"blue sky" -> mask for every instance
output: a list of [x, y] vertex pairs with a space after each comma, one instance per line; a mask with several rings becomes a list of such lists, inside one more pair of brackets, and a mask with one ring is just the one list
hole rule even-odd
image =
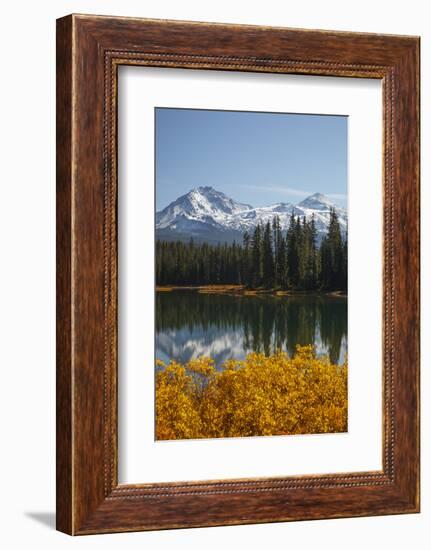
[[347, 116], [314, 115], [156, 108], [156, 207], [159, 211], [180, 196], [197, 186], [211, 186], [238, 201], [257, 206], [263, 206], [281, 202], [297, 203], [315, 192], [323, 193], [342, 206], [346, 206], [347, 198]]

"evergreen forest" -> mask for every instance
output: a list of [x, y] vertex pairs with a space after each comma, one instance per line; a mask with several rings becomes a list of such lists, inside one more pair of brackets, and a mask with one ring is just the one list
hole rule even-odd
[[156, 241], [156, 285], [196, 286], [211, 285], [242, 285], [250, 289], [268, 289], [318, 291], [347, 291], [347, 236], [342, 235], [336, 211], [332, 208], [327, 232], [318, 244], [314, 215], [308, 222], [305, 217], [295, 217], [292, 212], [287, 231], [281, 230], [279, 216], [274, 217], [271, 222], [257, 225], [251, 233], [245, 232], [241, 243], [221, 244], [198, 243], [191, 240], [187, 243], [180, 241]]

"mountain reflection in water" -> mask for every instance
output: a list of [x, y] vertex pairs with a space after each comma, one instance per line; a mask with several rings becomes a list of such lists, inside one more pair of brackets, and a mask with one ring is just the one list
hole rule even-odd
[[167, 362], [174, 360], [183, 363], [202, 356], [209, 356], [214, 359], [216, 366], [220, 366], [226, 359], [244, 359], [247, 354], [253, 351], [269, 355], [280, 349], [286, 351], [292, 356], [295, 352], [296, 345], [314, 344], [318, 355], [328, 354], [332, 363], [342, 363], [347, 353], [347, 297], [329, 296], [306, 296], [302, 295], [277, 297], [269, 295], [248, 296], [219, 294], [206, 294], [191, 290], [176, 290], [168, 292], [156, 292], [156, 358]]

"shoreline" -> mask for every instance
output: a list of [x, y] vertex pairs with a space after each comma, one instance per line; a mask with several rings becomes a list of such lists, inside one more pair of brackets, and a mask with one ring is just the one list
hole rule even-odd
[[291, 290], [269, 289], [260, 288], [254, 289], [248, 289], [243, 285], [200, 285], [192, 286], [162, 285], [164, 286], [156, 285], [156, 292], [168, 292], [180, 290], [193, 291], [205, 294], [223, 294], [241, 296], [269, 295], [277, 297], [288, 296], [314, 296], [337, 297], [347, 297], [347, 291], [322, 291], [314, 290], [310, 291], [304, 290]]

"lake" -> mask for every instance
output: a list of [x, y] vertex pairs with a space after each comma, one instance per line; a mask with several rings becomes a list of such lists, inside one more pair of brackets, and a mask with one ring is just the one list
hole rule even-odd
[[328, 354], [332, 363], [343, 363], [347, 352], [347, 297], [337, 296], [304, 295], [288, 296], [256, 295], [250, 296], [200, 293], [195, 290], [174, 290], [169, 292], [156, 292], [156, 358], [168, 362], [172, 359], [182, 363], [203, 356], [211, 356], [218, 368], [226, 359], [244, 359], [247, 354], [254, 351], [268, 355], [280, 349], [286, 351], [292, 356], [295, 352], [296, 345], [314, 344], [318, 356]]

